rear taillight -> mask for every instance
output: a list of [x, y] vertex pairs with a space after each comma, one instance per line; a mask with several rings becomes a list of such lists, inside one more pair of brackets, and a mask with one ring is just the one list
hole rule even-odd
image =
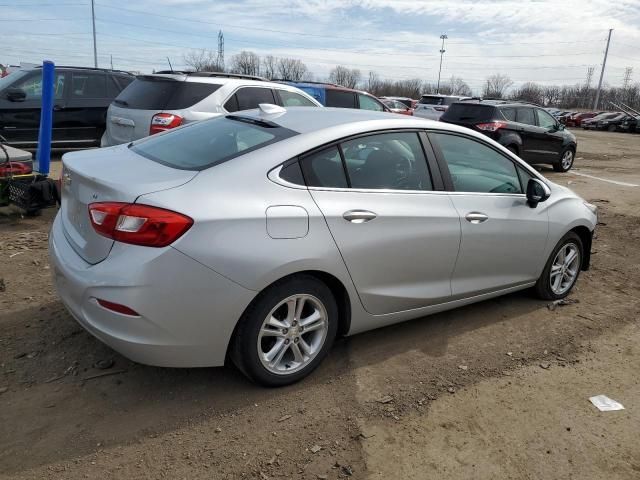
[[180, 126], [182, 122], [182, 117], [173, 114], [163, 113], [158, 113], [153, 116], [151, 121], [149, 133], [151, 135], [158, 133]]
[[507, 127], [507, 123], [502, 121], [494, 121], [492, 122], [476, 124], [475, 126], [480, 130], [492, 132], [494, 132], [500, 129], [501, 128], [505, 128]]
[[104, 308], [112, 311], [118, 313], [131, 316], [141, 316], [137, 312], [130, 308], [124, 305], [108, 301], [101, 299], [96, 299], [97, 303]]
[[89, 214], [92, 225], [96, 232], [106, 237], [120, 242], [151, 247], [164, 247], [174, 242], [192, 226], [193, 220], [189, 217], [172, 211], [146, 205], [114, 202], [100, 202], [89, 204]]

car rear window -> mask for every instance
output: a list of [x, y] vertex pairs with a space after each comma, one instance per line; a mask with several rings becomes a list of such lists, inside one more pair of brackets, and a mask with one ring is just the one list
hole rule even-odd
[[495, 114], [495, 110], [494, 106], [462, 103], [453, 103], [442, 116], [440, 120], [447, 121], [469, 123], [475, 123], [485, 121], [492, 120]]
[[437, 96], [423, 95], [419, 102], [420, 104], [435, 105], [450, 105], [460, 99], [457, 97], [447, 97]]
[[356, 97], [354, 92], [335, 89], [326, 89], [326, 107], [349, 108], [356, 108]]
[[177, 110], [187, 108], [199, 102], [220, 88], [221, 84], [190, 82], [154, 77], [139, 77], [123, 90], [114, 101], [118, 105], [126, 108], [148, 110]]
[[202, 170], [290, 137], [298, 133], [271, 122], [266, 122], [244, 117], [228, 115], [190, 124], [182, 128], [146, 138], [132, 143], [130, 147], [132, 151], [149, 159], [173, 168], [188, 170]]

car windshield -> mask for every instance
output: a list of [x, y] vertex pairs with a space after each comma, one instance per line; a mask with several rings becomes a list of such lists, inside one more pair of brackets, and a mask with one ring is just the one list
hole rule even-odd
[[229, 115], [191, 124], [181, 128], [134, 142], [130, 146], [131, 150], [144, 157], [173, 168], [188, 170], [202, 170], [290, 137], [298, 133], [273, 123], [253, 119], [246, 117]]
[[16, 71], [10, 73], [6, 76], [0, 79], [0, 91], [8, 87], [21, 78], [25, 76], [29, 72], [22, 70]]

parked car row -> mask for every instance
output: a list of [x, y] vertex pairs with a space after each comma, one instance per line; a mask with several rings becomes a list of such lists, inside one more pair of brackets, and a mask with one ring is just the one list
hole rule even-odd
[[620, 111], [616, 111], [612, 112], [608, 111], [582, 112], [564, 111], [551, 108], [545, 109], [561, 122], [567, 126], [576, 127], [582, 127], [582, 129], [616, 131], [623, 131], [631, 133], [640, 132], [639, 123], [640, 117], [640, 113], [629, 111], [624, 112]]

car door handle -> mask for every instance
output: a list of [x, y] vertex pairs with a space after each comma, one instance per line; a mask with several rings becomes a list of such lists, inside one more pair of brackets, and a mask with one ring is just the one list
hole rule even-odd
[[343, 218], [349, 222], [358, 224], [367, 222], [373, 220], [378, 216], [373, 212], [362, 210], [351, 210], [343, 213]]
[[64, 107], [59, 105], [54, 105], [53, 107], [53, 111], [59, 111], [64, 109]]
[[472, 213], [468, 213], [465, 217], [467, 221], [473, 224], [479, 224], [484, 222], [488, 220], [489, 217], [485, 214], [478, 212], [470, 212]]

